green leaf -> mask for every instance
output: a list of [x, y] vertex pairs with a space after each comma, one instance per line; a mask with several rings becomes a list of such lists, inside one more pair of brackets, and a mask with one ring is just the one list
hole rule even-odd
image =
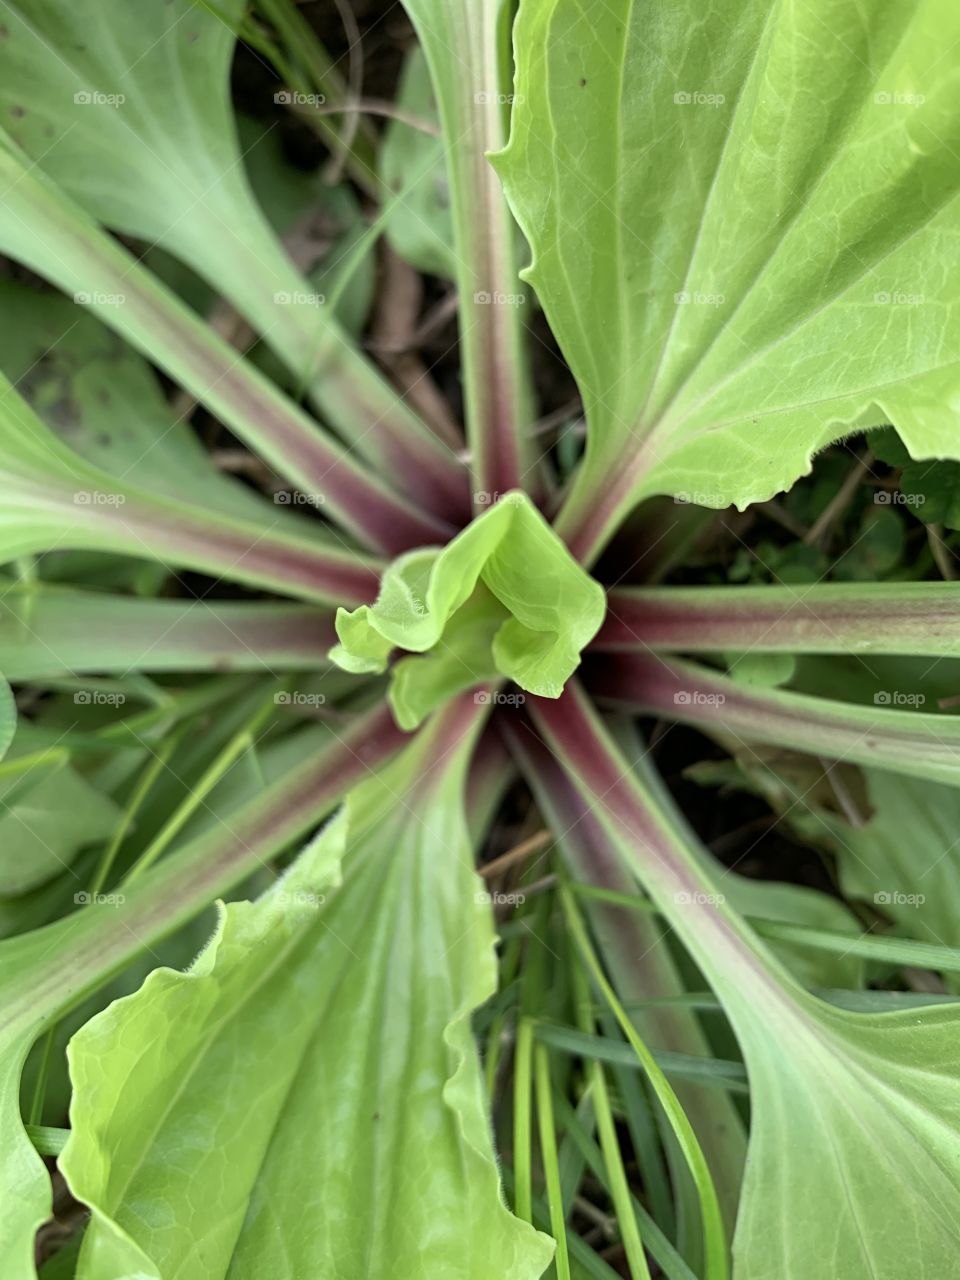
[[[910, 511], [925, 523], [940, 523], [951, 529], [960, 529], [960, 463], [945, 461], [936, 465], [926, 462], [911, 463], [903, 467], [898, 486], [901, 499]], [[884, 497], [891, 499], [891, 495], [885, 492]], [[884, 491], [876, 495], [878, 500]]]
[[177, 419], [146, 360], [96, 319], [65, 297], [7, 281], [0, 283], [0, 368], [35, 412], [66, 445], [92, 464], [127, 482], [242, 517], [273, 520], [279, 514], [248, 488], [221, 473], [188, 425]]
[[519, 280], [516, 227], [488, 155], [504, 145], [512, 85], [506, 38], [511, 6], [497, 0], [403, 0], [429, 68], [441, 123], [450, 193], [453, 259], [459, 307], [459, 347], [465, 423], [474, 483], [474, 508], [496, 500], [496, 495], [525, 485], [536, 492], [538, 476], [530, 424], [535, 416], [529, 363], [524, 350], [526, 293]]
[[[342, 550], [342, 544], [321, 529], [259, 501], [259, 519], [222, 513], [215, 504], [201, 501], [202, 487], [190, 491], [193, 503], [125, 481], [88, 461], [48, 429], [0, 373], [0, 467], [5, 499], [0, 518], [0, 562], [56, 547], [120, 552], [196, 569], [313, 598], [343, 600], [344, 591], [359, 590], [358, 599], [370, 598], [375, 580], [373, 565]], [[265, 511], [270, 511], [270, 523], [263, 524]]]
[[960, 1208], [960, 1079], [956, 1068], [960, 1005], [937, 1005], [880, 1015], [843, 1012], [801, 990], [725, 900], [723, 871], [701, 847], [658, 780], [634, 773], [574, 685], [559, 703], [537, 700], [533, 707], [535, 721], [587, 798], [594, 796], [594, 812], [720, 998], [734, 1028], [746, 1063], [751, 1091], [750, 1142], [734, 1249], [736, 1280], [778, 1280], [822, 1275], [892, 1280], [909, 1275], [948, 1275], [956, 1257]]
[[[864, 932], [861, 923], [841, 900], [805, 886], [775, 881], [762, 881], [728, 873], [724, 878], [724, 891], [737, 912], [748, 917], [830, 930], [849, 936], [851, 943]], [[856, 990], [864, 984], [864, 964], [855, 954], [832, 954], [812, 951], [805, 947], [771, 941], [770, 946], [785, 967], [806, 987], [842, 987]]]
[[201, 836], [185, 843], [123, 889], [120, 897], [83, 907], [45, 927], [0, 942], [0, 1183], [5, 1211], [0, 1216], [0, 1251], [7, 1280], [32, 1280], [35, 1232], [50, 1212], [50, 1180], [22, 1126], [19, 1096], [22, 1065], [36, 1038], [143, 951], [200, 913], [216, 896], [225, 893], [304, 836], [331, 811], [347, 789], [397, 750], [401, 738], [386, 712], [378, 708], [349, 725], [318, 750], [313, 734], [310, 745], [279, 777], [244, 800], [226, 822], [215, 823]]
[[[481, 583], [504, 610], [490, 647], [494, 669], [529, 691], [556, 698], [578, 664], [580, 652], [600, 627], [605, 607], [605, 592], [576, 563], [525, 494], [509, 493], [441, 549], [420, 549], [399, 558], [385, 571], [376, 603], [350, 612], [338, 610], [337, 629], [341, 644], [331, 651], [331, 659], [348, 671], [383, 671], [394, 646], [422, 654], [445, 640], [449, 623]], [[488, 664], [478, 670], [464, 669], [463, 680], [470, 685], [484, 681], [489, 675]], [[483, 647], [470, 642], [471, 655]]]
[[332, 613], [312, 607], [272, 601], [261, 603], [139, 598], [32, 585], [0, 587], [0, 668], [10, 679], [21, 680], [95, 672], [124, 674], [130, 671], [256, 671], [322, 667], [333, 635]]
[[535, 253], [529, 274], [582, 392], [588, 419], [588, 458], [559, 522], [579, 558], [594, 556], [622, 516], [644, 496], [668, 492], [714, 508], [765, 500], [807, 472], [814, 452], [853, 430], [893, 423], [915, 458], [960, 457], [954, 422], [960, 393], [958, 269], [948, 249], [958, 230], [960, 83], [944, 50], [960, 37], [960, 10], [948, 0], [893, 7], [878, 0], [829, 0], [799, 7], [784, 0], [725, 0], [708, 8], [684, 3], [652, 20], [646, 6], [584, 6], [573, 0], [523, 0], [515, 36], [518, 69], [510, 144], [497, 161], [509, 198]]
[[[537, 1278], [549, 1263], [551, 1244], [507, 1212], [500, 1195], [469, 1015], [495, 988], [492, 918], [473, 867], [461, 802], [464, 777], [479, 717], [468, 702], [444, 714], [396, 762], [352, 791], [345, 808], [261, 900], [226, 907], [214, 939], [187, 974], [157, 969], [136, 995], [113, 1005], [75, 1036], [69, 1055], [75, 1085], [71, 1137], [60, 1163], [75, 1195], [93, 1208], [77, 1274], [85, 1280], [161, 1277], [201, 1264], [205, 1278], [322, 1274], [332, 1265], [352, 1276]], [[213, 1216], [199, 1232], [194, 1217], [199, 1205]]]
[[[229, 70], [235, 42], [233, 29], [245, 6], [238, 0], [214, 6], [181, 0], [152, 3], [134, 13], [123, 0], [94, 0], [82, 14], [64, 0], [15, 1], [6, 6], [0, 50], [0, 114], [13, 139], [48, 177], [100, 223], [174, 253], [204, 278], [244, 316], [313, 396], [325, 417], [380, 469], [391, 471], [400, 460], [421, 462], [420, 474], [412, 473], [411, 486], [426, 480], [431, 469], [452, 494], [461, 480], [460, 467], [349, 340], [320, 295], [289, 258], [253, 196], [244, 170], [229, 91]], [[274, 91], [260, 88], [268, 104]]]
[[864, 770], [870, 812], [863, 822], [855, 825], [837, 813], [827, 812], [808, 803], [806, 813], [795, 810], [788, 818], [811, 843], [826, 845], [837, 857], [843, 891], [850, 897], [863, 899], [895, 924], [897, 932], [927, 942], [960, 947], [960, 793], [953, 787], [879, 770]]

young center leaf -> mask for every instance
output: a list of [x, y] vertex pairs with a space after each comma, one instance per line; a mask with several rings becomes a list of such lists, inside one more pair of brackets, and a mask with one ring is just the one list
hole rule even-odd
[[960, 268], [952, 248], [960, 221], [960, 71], [944, 51], [960, 38], [960, 9], [949, 0], [890, 6], [881, 0], [831, 0], [798, 6], [783, 0], [722, 0], [705, 11], [695, 3], [656, 6], [523, 0], [515, 36], [518, 71], [510, 144], [497, 161], [509, 198], [535, 253], [529, 274], [581, 389], [588, 419], [588, 455], [558, 523], [580, 558], [593, 557], [625, 513], [645, 495], [671, 493], [713, 508], [764, 500], [805, 474], [815, 450], [855, 429], [893, 422], [914, 457], [959, 457], [954, 415], [960, 396]]
[[580, 653], [599, 628], [605, 608], [604, 590], [580, 568], [526, 495], [510, 492], [443, 548], [425, 548], [400, 557], [385, 571], [376, 603], [352, 611], [338, 610], [337, 628], [341, 643], [330, 652], [334, 662], [353, 672], [383, 671], [394, 647], [422, 654], [432, 650], [430, 666], [403, 664], [402, 691], [393, 701], [403, 727], [413, 728], [440, 696], [491, 678], [497, 673], [542, 696], [557, 697], [579, 663]]
[[469, 1016], [495, 988], [492, 917], [473, 864], [462, 804], [464, 777], [482, 714], [469, 699], [451, 704], [395, 762], [353, 790], [342, 813], [312, 842], [286, 875], [258, 902], [228, 905], [212, 943], [187, 974], [157, 969], [138, 994], [114, 1004], [82, 1029], [69, 1048], [74, 1096], [71, 1137], [60, 1163], [73, 1191], [92, 1211], [77, 1271], [80, 1280], [203, 1274], [204, 1279], [341, 1274], [346, 1276], [534, 1280], [550, 1262], [551, 1242], [508, 1213], [500, 1194]]

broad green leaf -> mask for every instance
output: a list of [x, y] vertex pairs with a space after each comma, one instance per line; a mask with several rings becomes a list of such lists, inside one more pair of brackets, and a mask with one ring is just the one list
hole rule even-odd
[[402, 741], [387, 713], [377, 709], [341, 730], [325, 747], [309, 746], [278, 778], [245, 799], [226, 824], [217, 824], [198, 838], [187, 842], [135, 881], [122, 887], [122, 896], [83, 906], [49, 926], [0, 942], [0, 1192], [5, 1210], [0, 1215], [0, 1248], [5, 1280], [34, 1280], [34, 1235], [50, 1210], [50, 1179], [23, 1128], [19, 1098], [22, 1064], [38, 1036], [151, 945], [200, 913], [216, 896], [224, 894], [304, 836], [329, 814], [348, 788], [392, 755]]
[[960, 73], [944, 52], [960, 37], [960, 10], [949, 0], [890, 6], [881, 0], [827, 0], [798, 6], [785, 0], [723, 0], [706, 10], [690, 1], [663, 10], [572, 0], [522, 0], [515, 38], [518, 69], [510, 144], [497, 163], [511, 203], [535, 253], [529, 274], [583, 394], [588, 419], [588, 456], [559, 523], [578, 556], [594, 556], [622, 516], [645, 495], [671, 493], [712, 508], [767, 499], [808, 471], [815, 451], [851, 431], [893, 422], [914, 458], [959, 457], [954, 415], [960, 398], [960, 276], [950, 247], [958, 232]]
[[711, 983], [734, 1027], [747, 1066], [751, 1096], [751, 1132], [734, 1249], [734, 1280], [778, 1280], [822, 1275], [896, 1280], [905, 1275], [937, 1277], [951, 1273], [960, 1241], [960, 1084], [956, 1048], [960, 1027], [960, 1005], [937, 1005], [886, 1014], [849, 1013], [822, 1002], [801, 990], [724, 898], [722, 877], [672, 804], [660, 781], [635, 774], [574, 686], [559, 703], [536, 699], [532, 708], [539, 728], [561, 759], [629, 866]]
[[60, 1163], [73, 1192], [93, 1210], [77, 1274], [84, 1280], [195, 1275], [199, 1278], [321, 1275], [332, 1269], [354, 1277], [538, 1277], [549, 1263], [551, 1244], [504, 1208], [483, 1105], [479, 1065], [469, 1015], [495, 988], [492, 918], [472, 865], [461, 794], [478, 715], [461, 702], [438, 721], [398, 760], [351, 792], [344, 812], [311, 843], [288, 873], [260, 901], [227, 906], [214, 939], [187, 974], [157, 969], [137, 995], [113, 1005], [76, 1035], [69, 1052], [75, 1088], [70, 1141]]
[[[444, 158], [444, 141], [399, 118], [388, 123], [380, 149], [379, 166], [381, 180], [388, 191], [406, 193], [389, 216], [386, 228], [387, 237], [396, 253], [421, 271], [449, 279], [456, 277], [449, 185]], [[407, 56], [397, 91], [396, 106], [417, 121], [436, 126], [437, 112], [427, 66], [421, 48], [415, 45]]]
[[[529, 690], [555, 698], [579, 663], [581, 651], [600, 626], [605, 608], [604, 591], [576, 563], [525, 494], [513, 493], [506, 495], [443, 548], [414, 551], [396, 560], [384, 574], [376, 603], [353, 611], [338, 610], [337, 629], [342, 643], [331, 651], [331, 659], [348, 671], [383, 671], [394, 646], [421, 654], [442, 643], [451, 621], [480, 583], [504, 610], [489, 649], [495, 670]], [[488, 678], [489, 662], [480, 669], [463, 668], [463, 681], [473, 684]], [[445, 664], [454, 660], [447, 655], [440, 657]]]

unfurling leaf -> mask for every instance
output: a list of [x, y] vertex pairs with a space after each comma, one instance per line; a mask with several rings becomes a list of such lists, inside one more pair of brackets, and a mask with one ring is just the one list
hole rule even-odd
[[[337, 628], [341, 643], [330, 652], [333, 662], [353, 672], [383, 671], [394, 647], [421, 654], [432, 650], [433, 666], [421, 668], [424, 682], [439, 685], [438, 666], [443, 664], [443, 689], [451, 693], [487, 680], [497, 673], [542, 696], [557, 697], [580, 661], [580, 652], [599, 630], [605, 607], [604, 590], [580, 568], [526, 495], [510, 492], [443, 548], [418, 549], [396, 560], [384, 574], [376, 603], [352, 611], [338, 611]], [[414, 681], [413, 666], [404, 667], [402, 695], [393, 701], [403, 727], [412, 728], [434, 704], [431, 695], [416, 694], [414, 711], [409, 690]], [[458, 610], [469, 608], [469, 618], [458, 618]], [[481, 597], [470, 600], [479, 587]]]

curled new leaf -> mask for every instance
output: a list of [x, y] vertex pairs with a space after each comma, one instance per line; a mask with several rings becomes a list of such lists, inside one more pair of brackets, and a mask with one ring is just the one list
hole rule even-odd
[[[460, 640], [467, 629], [456, 615], [470, 602], [470, 661], [465, 653], [459, 656], [459, 685], [453, 670], [448, 673], [460, 689], [501, 674], [537, 695], [556, 698], [579, 663], [581, 651], [597, 632], [604, 614], [605, 598], [602, 588], [581, 569], [526, 495], [511, 492], [465, 529], [444, 548], [419, 549], [397, 559], [384, 574], [375, 604], [337, 613], [337, 630], [341, 642], [330, 655], [344, 669], [356, 672], [383, 671], [394, 647], [420, 654], [447, 645], [452, 633]], [[489, 646], [477, 642], [476, 614], [480, 627], [490, 626]], [[411, 712], [403, 727], [417, 722]], [[480, 599], [470, 600], [480, 588]]]

